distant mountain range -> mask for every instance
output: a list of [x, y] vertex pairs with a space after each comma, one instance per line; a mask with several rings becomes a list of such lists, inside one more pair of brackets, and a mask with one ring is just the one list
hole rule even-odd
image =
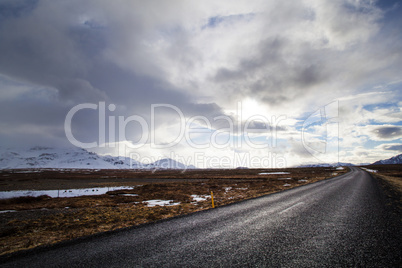
[[331, 167], [348, 166], [354, 166], [354, 164], [348, 163], [336, 162], [338, 163], [325, 163], [311, 164], [307, 164], [299, 166], [297, 167], [301, 168], [316, 167]]
[[402, 164], [402, 154], [400, 154], [398, 155], [385, 160], [380, 160], [373, 163], [373, 165], [388, 164]]
[[[328, 167], [347, 166], [355, 166], [354, 164], [348, 163], [344, 163], [341, 162], [337, 163], [331, 163], [333, 164], [328, 163], [308, 164], [302, 165], [297, 167], [303, 168], [308, 167]], [[402, 164], [402, 154], [399, 154], [399, 155], [392, 157], [388, 159], [376, 161], [377, 162], [372, 163], [372, 165], [391, 164]], [[359, 166], [370, 165], [370, 163], [360, 163]]]
[[38, 168], [74, 169], [194, 169], [195, 167], [191, 165], [187, 166], [179, 162], [169, 158], [159, 160], [149, 164], [144, 164], [127, 157], [101, 156], [95, 153], [79, 148], [60, 149], [44, 147], [35, 147], [27, 149], [10, 149], [0, 148], [0, 169], [15, 169]]
[[[161, 159], [149, 164], [144, 164], [127, 157], [108, 156], [102, 156], [81, 148], [70, 148], [66, 149], [42, 147], [34, 147], [27, 149], [8, 149], [0, 147], [0, 169], [16, 169], [39, 168], [70, 169], [147, 169], [151, 170], [156, 169], [195, 169], [193, 165], [188, 166], [182, 163], [169, 158]], [[350, 166], [355, 166], [350, 163], [328, 163], [306, 164], [297, 167], [327, 167]], [[373, 165], [384, 164], [402, 164], [402, 154], [384, 160], [380, 160], [373, 163]]]

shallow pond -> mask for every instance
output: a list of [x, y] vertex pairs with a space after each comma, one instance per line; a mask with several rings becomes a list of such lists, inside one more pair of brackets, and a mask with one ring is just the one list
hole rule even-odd
[[4, 199], [20, 197], [28, 196], [37, 197], [43, 195], [49, 196], [53, 198], [86, 196], [93, 195], [101, 195], [106, 193], [109, 191], [122, 190], [127, 189], [131, 189], [134, 187], [124, 186], [118, 187], [100, 187], [94, 188], [72, 189], [48, 190], [29, 190], [7, 191], [0, 191], [0, 199]]

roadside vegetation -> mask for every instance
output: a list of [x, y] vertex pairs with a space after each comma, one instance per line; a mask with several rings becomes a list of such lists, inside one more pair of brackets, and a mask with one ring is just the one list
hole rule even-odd
[[400, 215], [402, 211], [402, 164], [391, 164], [389, 165], [371, 165], [366, 167], [373, 176], [378, 179], [389, 199], [388, 205], [397, 213]]
[[95, 196], [84, 196], [65, 198], [52, 198], [48, 196], [30, 197], [23, 197], [0, 200], [0, 241], [1, 255], [27, 249], [102, 232], [133, 226], [212, 208], [211, 191], [213, 194], [215, 207], [288, 189], [343, 174], [349, 169], [323, 168], [292, 168], [290, 169], [275, 169], [208, 170], [168, 171], [97, 171], [91, 172], [85, 171], [55, 171], [49, 170], [20, 173], [13, 171], [0, 172], [0, 184], [6, 188], [16, 190], [18, 183], [24, 190], [34, 184], [36, 189], [58, 189], [62, 182], [64, 189], [78, 187], [98, 187], [114, 185], [134, 186], [133, 189], [111, 191], [106, 194]]

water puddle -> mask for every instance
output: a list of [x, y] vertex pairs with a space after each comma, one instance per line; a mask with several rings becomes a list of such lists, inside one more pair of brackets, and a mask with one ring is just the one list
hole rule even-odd
[[33, 197], [37, 197], [42, 195], [46, 195], [54, 198], [86, 196], [107, 194], [106, 193], [109, 191], [124, 190], [129, 189], [133, 189], [133, 187], [125, 186], [118, 187], [102, 187], [92, 188], [74, 189], [52, 190], [29, 190], [7, 191], [0, 191], [0, 199], [4, 199], [22, 197], [30, 196]]

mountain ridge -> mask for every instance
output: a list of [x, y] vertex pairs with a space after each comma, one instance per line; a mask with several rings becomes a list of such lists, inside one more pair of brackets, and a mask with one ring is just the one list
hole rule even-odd
[[152, 163], [144, 164], [128, 157], [106, 155], [104, 156], [86, 150], [81, 148], [57, 148], [35, 146], [27, 149], [0, 148], [0, 169], [16, 169], [39, 168], [73, 169], [195, 169], [193, 165], [188, 166], [182, 163], [169, 158], [160, 159]]
[[355, 166], [355, 165], [351, 163], [346, 163], [339, 162], [335, 163], [324, 163], [310, 164], [306, 164], [298, 166], [296, 167], [301, 168], [318, 167], [331, 167], [348, 166]]
[[395, 156], [394, 156], [388, 159], [376, 161], [377, 162], [372, 163], [372, 165], [376, 165], [389, 164], [402, 164], [402, 154], [400, 154]]

